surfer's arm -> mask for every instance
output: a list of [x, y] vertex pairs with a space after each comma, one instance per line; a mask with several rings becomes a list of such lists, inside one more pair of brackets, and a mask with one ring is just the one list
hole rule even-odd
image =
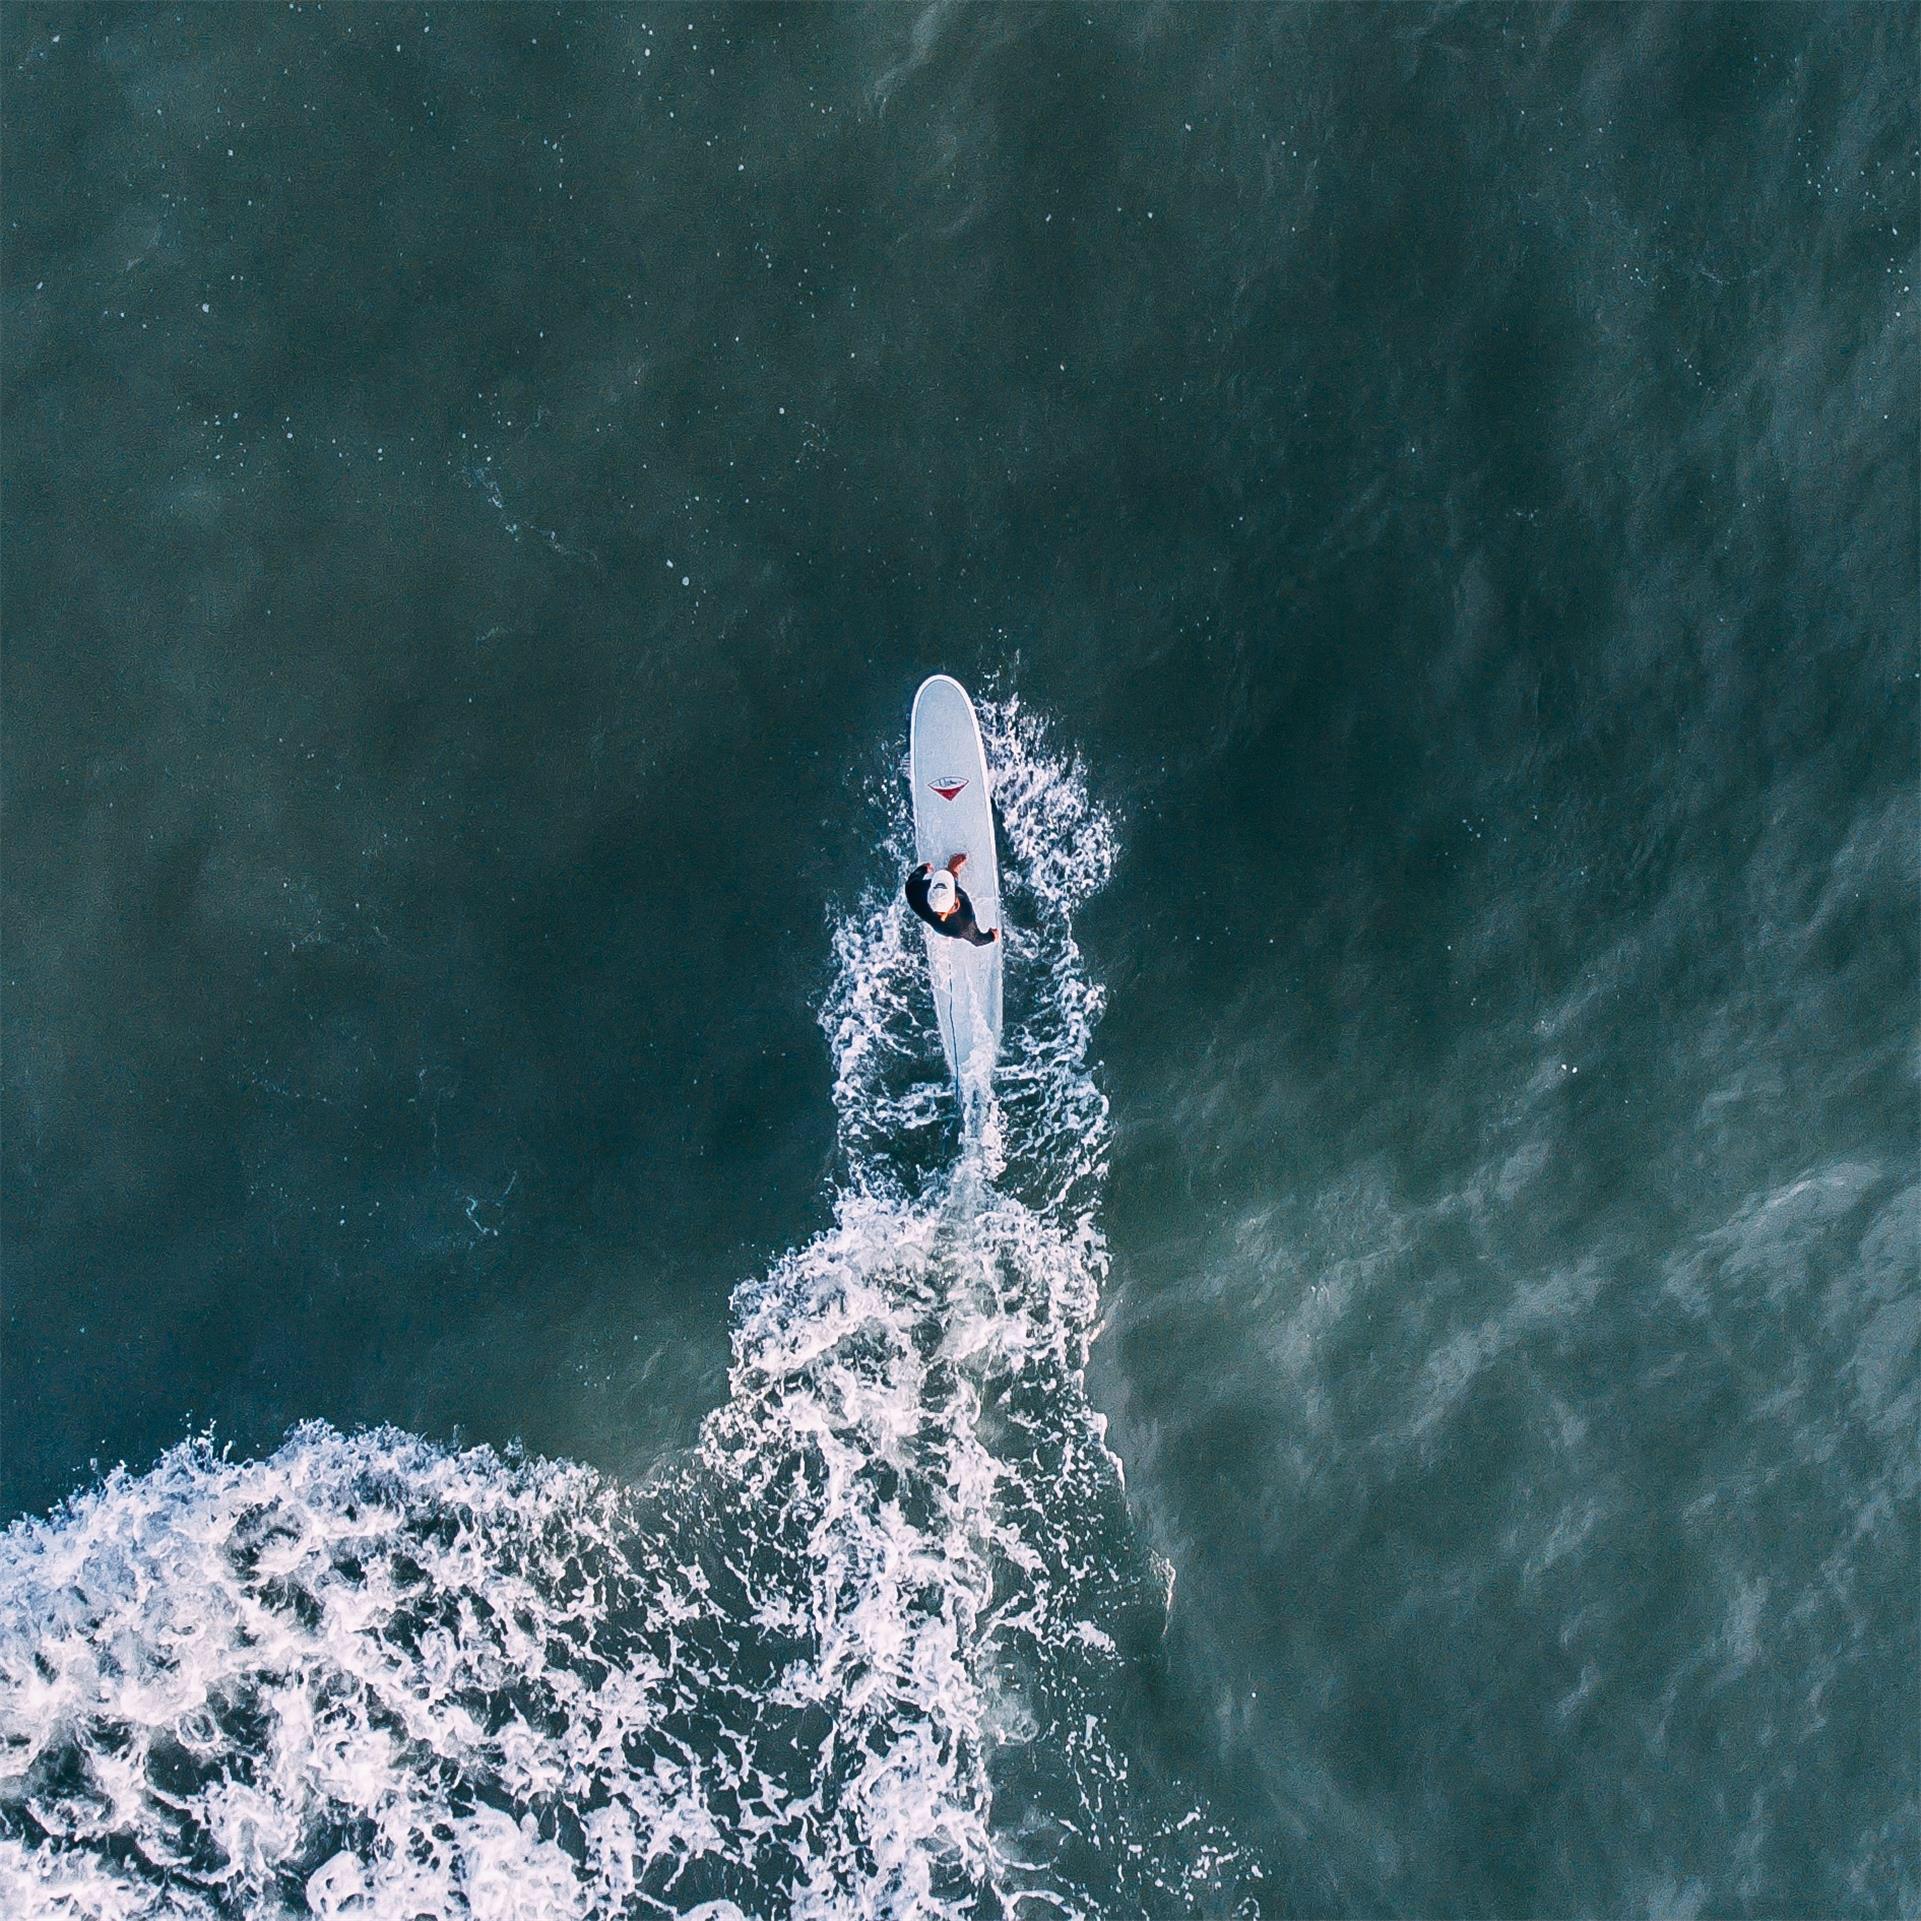
[[914, 915], [930, 926], [942, 931], [938, 917], [934, 915], [928, 903], [928, 878], [931, 872], [931, 864], [924, 864], [907, 873], [903, 890], [907, 904]]

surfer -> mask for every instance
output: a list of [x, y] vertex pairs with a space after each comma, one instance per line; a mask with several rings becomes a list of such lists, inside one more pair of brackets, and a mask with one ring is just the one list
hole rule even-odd
[[979, 945], [991, 944], [998, 939], [998, 929], [982, 931], [977, 923], [972, 902], [959, 885], [958, 874], [967, 857], [965, 853], [953, 855], [944, 868], [936, 870], [931, 863], [923, 863], [908, 873], [903, 889], [911, 910], [938, 933]]

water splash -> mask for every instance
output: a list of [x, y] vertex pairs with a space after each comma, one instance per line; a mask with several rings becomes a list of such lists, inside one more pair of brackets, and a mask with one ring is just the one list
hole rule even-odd
[[1081, 1382], [1106, 1256], [1095, 1213], [1108, 1150], [1107, 1110], [1087, 1058], [1101, 999], [1072, 936], [1073, 911], [1108, 878], [1117, 842], [1077, 763], [1051, 752], [1043, 726], [1008, 699], [982, 708], [1007, 854], [1009, 1018], [994, 1098], [976, 1129], [960, 1129], [932, 1021], [918, 941], [905, 940], [894, 892], [909, 833], [897, 770], [877, 773], [867, 793], [884, 870], [834, 924], [835, 980], [823, 1008], [842, 1151], [832, 1227], [737, 1290], [730, 1390], [692, 1454], [644, 1490], [621, 1489], [580, 1468], [308, 1425], [266, 1461], [233, 1463], [196, 1439], [137, 1478], [123, 1471], [0, 1543], [0, 1911], [22, 1915], [703, 1915], [892, 1916], [1250, 1911], [1257, 1876], [1194, 1809], [1135, 1783], [1118, 1736], [1132, 1659], [1161, 1632], [1169, 1583], [1129, 1530], [1119, 1476]]

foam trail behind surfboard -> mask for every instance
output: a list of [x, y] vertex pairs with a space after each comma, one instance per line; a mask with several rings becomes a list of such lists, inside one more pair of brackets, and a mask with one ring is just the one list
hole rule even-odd
[[928, 1055], [923, 950], [898, 897], [911, 839], [891, 743], [856, 790], [879, 856], [858, 899], [831, 917], [834, 969], [823, 1008], [839, 1147], [829, 1223], [738, 1288], [727, 1390], [693, 1448], [636, 1489], [568, 1464], [308, 1425], [263, 1461], [232, 1460], [203, 1438], [0, 1533], [0, 1915], [202, 1920], [294, 1910], [343, 1921], [675, 1914], [725, 1921], [974, 1921], [979, 1915], [1257, 1915], [1259, 1871], [1178, 1784], [1166, 1789], [1133, 1765], [1124, 1728], [1141, 1691], [1135, 1653], [1164, 1633], [1170, 1578], [1135, 1531], [1084, 1375], [1107, 1261], [1098, 1218], [1110, 1129], [1089, 1053], [1101, 995], [1074, 938], [1075, 913], [1111, 872], [1118, 844], [1077, 759], [1050, 747], [1042, 724], [1008, 699], [985, 705], [1024, 971], [981, 1128], [954, 1158], [946, 1084]]

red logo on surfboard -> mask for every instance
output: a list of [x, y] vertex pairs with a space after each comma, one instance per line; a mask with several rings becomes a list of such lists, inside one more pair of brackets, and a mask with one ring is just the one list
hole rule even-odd
[[943, 799], [951, 802], [969, 784], [965, 778], [956, 778], [949, 776], [929, 782], [932, 790]]

